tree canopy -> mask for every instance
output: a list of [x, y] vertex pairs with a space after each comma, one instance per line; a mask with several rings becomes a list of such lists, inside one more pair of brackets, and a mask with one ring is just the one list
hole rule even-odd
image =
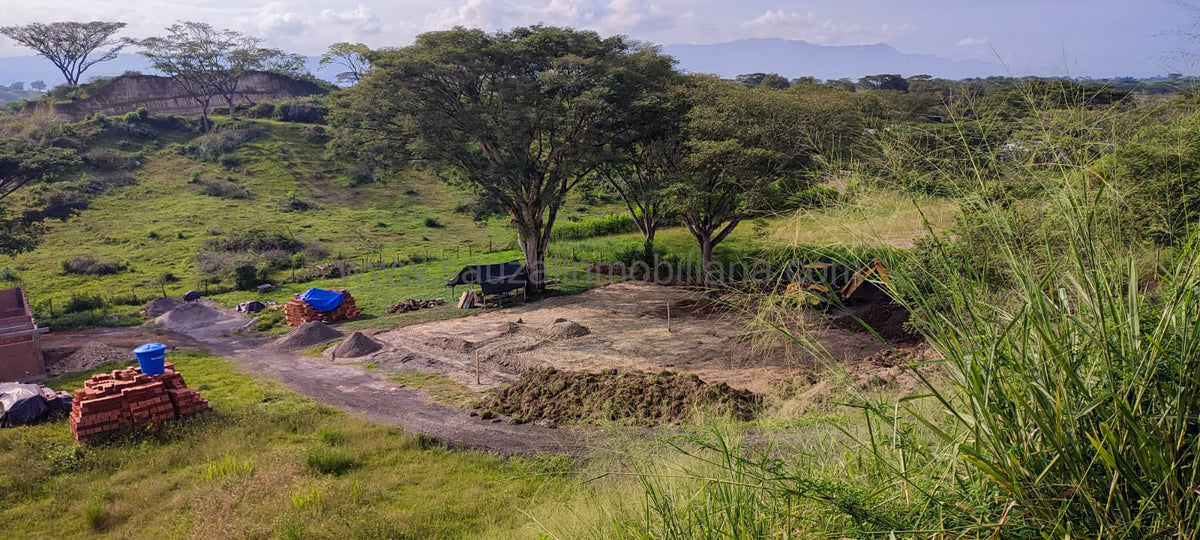
[[32, 23], [21, 25], [0, 27], [0, 33], [35, 51], [52, 62], [64, 76], [67, 85], [74, 87], [78, 85], [84, 73], [93, 65], [114, 59], [125, 45], [112, 37], [127, 24], [122, 22], [83, 22]]
[[367, 46], [361, 43], [339, 42], [331, 45], [327, 51], [321, 57], [318, 65], [322, 68], [329, 65], [340, 66], [346, 70], [335, 75], [336, 81], [341, 84], [354, 84], [360, 80], [370, 66], [369, 55], [371, 51]]
[[335, 122], [352, 139], [341, 147], [360, 157], [363, 152], [392, 155], [407, 162], [424, 161], [457, 168], [468, 181], [505, 207], [512, 217], [527, 264], [532, 293], [544, 288], [544, 258], [554, 221], [568, 191], [598, 167], [593, 155], [607, 142], [630, 127], [626, 113], [647, 89], [664, 85], [673, 74], [671, 59], [622, 37], [603, 38], [592, 32], [534, 25], [495, 33], [460, 28], [422, 34], [411, 47], [375, 54], [372, 70], [350, 90], [335, 112]]

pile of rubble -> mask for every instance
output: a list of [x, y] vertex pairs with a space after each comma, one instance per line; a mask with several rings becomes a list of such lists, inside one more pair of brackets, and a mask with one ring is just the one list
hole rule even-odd
[[153, 424], [157, 426], [170, 419], [211, 410], [206, 400], [195, 391], [187, 387], [181, 375], [174, 371], [174, 364], [167, 362], [164, 373], [152, 376], [141, 373], [140, 368], [132, 367], [94, 375], [84, 384], [84, 388], [76, 390], [69, 419], [70, 429], [76, 441], [82, 443], [105, 434], [127, 432]]
[[337, 290], [343, 294], [343, 300], [338, 307], [330, 311], [318, 311], [306, 302], [297, 298], [293, 298], [284, 305], [286, 323], [290, 326], [299, 326], [307, 322], [319, 321], [328, 322], [357, 318], [361, 313], [357, 307], [354, 299], [347, 290]]
[[438, 298], [439, 299], [423, 300], [409, 299], [398, 303], [386, 309], [386, 312], [390, 314], [397, 313], [405, 313], [425, 308], [429, 308], [444, 305], [446, 300]]

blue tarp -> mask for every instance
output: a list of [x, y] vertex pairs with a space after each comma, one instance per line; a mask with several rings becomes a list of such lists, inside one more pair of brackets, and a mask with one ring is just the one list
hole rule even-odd
[[316, 288], [311, 288], [298, 296], [298, 299], [306, 302], [314, 309], [318, 311], [333, 311], [341, 305], [344, 297], [344, 293]]

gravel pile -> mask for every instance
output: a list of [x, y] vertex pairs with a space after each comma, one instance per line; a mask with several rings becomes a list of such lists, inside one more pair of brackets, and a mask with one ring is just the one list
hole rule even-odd
[[307, 349], [321, 345], [343, 337], [343, 333], [320, 321], [311, 321], [303, 324], [288, 334], [276, 340], [273, 345], [278, 349], [288, 351], [293, 351]]
[[336, 358], [355, 358], [369, 355], [382, 349], [383, 344], [366, 335], [360, 331], [356, 331], [335, 347], [333, 353]]
[[133, 362], [137, 360], [131, 350], [119, 349], [96, 341], [92, 341], [87, 343], [71, 355], [54, 362], [47, 367], [51, 375], [56, 376], [67, 373], [90, 371], [98, 366], [112, 362]]

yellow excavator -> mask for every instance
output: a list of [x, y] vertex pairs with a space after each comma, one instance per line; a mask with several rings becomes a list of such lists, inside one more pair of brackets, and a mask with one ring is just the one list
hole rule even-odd
[[[801, 305], [818, 306], [828, 303], [832, 299], [833, 290], [830, 283], [816, 283], [808, 281], [791, 283], [785, 288], [785, 295], [798, 297]], [[888, 270], [876, 259], [869, 264], [855, 271], [837, 292], [838, 298], [843, 301], [847, 300], [865, 283], [874, 276], [886, 284], [889, 280]], [[825, 271], [834, 265], [828, 263], [806, 264], [803, 268], [807, 271]]]

